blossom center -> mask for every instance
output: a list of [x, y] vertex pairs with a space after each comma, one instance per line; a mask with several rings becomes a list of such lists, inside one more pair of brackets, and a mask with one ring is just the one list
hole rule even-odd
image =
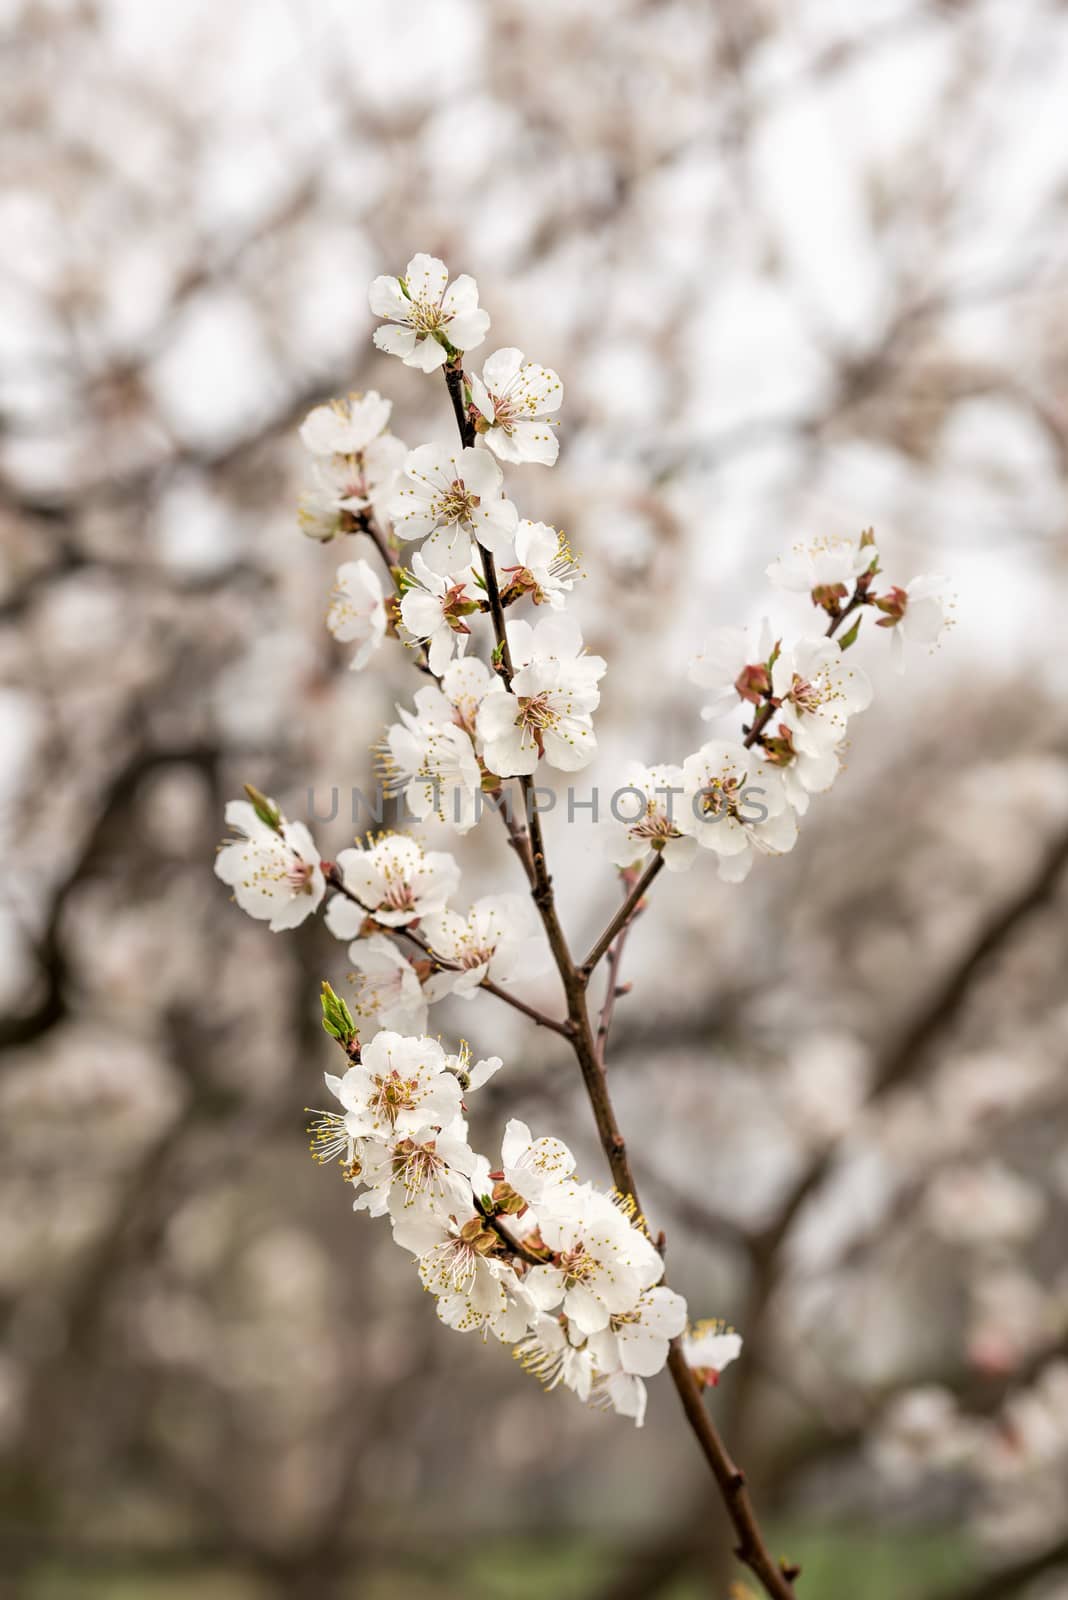
[[597, 1263], [587, 1250], [584, 1243], [580, 1242], [560, 1256], [559, 1265], [564, 1275], [566, 1288], [570, 1288], [588, 1281], [596, 1271]]
[[800, 713], [815, 714], [819, 709], [824, 697], [819, 686], [803, 678], [795, 672], [788, 697]]
[[362, 455], [346, 455], [340, 459], [344, 462], [344, 477], [340, 486], [342, 498], [367, 498], [368, 488]]
[[311, 882], [314, 871], [313, 865], [295, 856], [286, 870], [285, 876], [293, 894], [312, 893], [312, 886]]
[[515, 423], [518, 419], [516, 413], [517, 409], [514, 399], [508, 392], [499, 396], [495, 394], [491, 396], [494, 413], [494, 424], [507, 433], [511, 433]]
[[449, 525], [470, 523], [473, 519], [473, 514], [480, 504], [480, 497], [467, 490], [463, 480], [455, 479], [437, 499], [433, 509], [439, 521]]
[[471, 970], [484, 964], [488, 964], [494, 953], [494, 948], [467, 946], [459, 953], [458, 964], [464, 970]]
[[416, 905], [414, 892], [410, 884], [402, 880], [389, 885], [383, 898], [381, 905], [395, 911], [406, 911], [414, 909]]
[[438, 1279], [450, 1285], [456, 1292], [465, 1292], [470, 1288], [476, 1273], [480, 1253], [463, 1237], [457, 1237], [442, 1245], [436, 1254], [436, 1264]]
[[548, 691], [543, 691], [537, 695], [520, 699], [521, 716], [519, 720], [525, 727], [543, 729], [552, 727], [557, 719], [557, 714], [551, 703], [551, 699]]
[[650, 841], [654, 845], [665, 842], [681, 836], [679, 830], [664, 812], [658, 809], [653, 801], [647, 803], [645, 814], [629, 826], [629, 834], [633, 839]]
[[410, 1140], [401, 1140], [394, 1148], [392, 1160], [393, 1178], [403, 1183], [406, 1193], [409, 1197], [425, 1192], [433, 1186], [439, 1187], [438, 1174], [446, 1168], [446, 1163], [436, 1152], [433, 1140], [423, 1145]]
[[419, 1078], [403, 1079], [395, 1068], [387, 1074], [374, 1076], [373, 1089], [369, 1099], [369, 1106], [373, 1111], [382, 1115], [393, 1125], [402, 1110], [414, 1110], [418, 1103]]
[[521, 730], [521, 743], [526, 743], [531, 739], [536, 746], [540, 757], [544, 755], [543, 733], [558, 726], [559, 717], [551, 702], [550, 691], [543, 691], [536, 695], [528, 697], [518, 697], [519, 714], [515, 719], [514, 726]]
[[737, 816], [741, 798], [741, 780], [734, 776], [727, 778], [713, 778], [699, 792], [702, 813], [706, 816], [717, 819], [723, 816]]
[[407, 314], [409, 325], [422, 335], [428, 335], [440, 330], [448, 320], [439, 304], [432, 302], [421, 296], [411, 300]]

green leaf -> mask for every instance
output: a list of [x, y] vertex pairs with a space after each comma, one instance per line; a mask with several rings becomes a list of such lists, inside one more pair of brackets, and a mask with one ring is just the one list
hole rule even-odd
[[841, 650], [845, 651], [855, 643], [859, 633], [862, 617], [858, 615], [852, 626], [840, 638], [838, 642]]

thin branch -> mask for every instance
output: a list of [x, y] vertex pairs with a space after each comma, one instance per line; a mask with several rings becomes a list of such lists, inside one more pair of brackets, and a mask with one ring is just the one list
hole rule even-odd
[[643, 896], [664, 866], [663, 852], [657, 852], [626, 899], [590, 951], [579, 970], [587, 980], [619, 933], [626, 929], [631, 919], [641, 907]]
[[370, 538], [382, 560], [390, 580], [396, 589], [397, 585], [393, 570], [397, 565], [396, 557], [390, 549], [386, 538], [374, 515], [368, 509], [357, 514], [358, 529]]
[[[613, 1020], [616, 1000], [629, 990], [629, 985], [621, 986], [619, 981], [622, 958], [628, 934], [634, 922], [644, 909], [644, 901], [640, 900], [636, 905], [632, 914], [623, 924], [609, 952], [605, 993], [597, 1028], [596, 1041], [597, 1052], [602, 1068], [606, 1067], [607, 1041]], [[662, 856], [655, 859], [662, 860]]]

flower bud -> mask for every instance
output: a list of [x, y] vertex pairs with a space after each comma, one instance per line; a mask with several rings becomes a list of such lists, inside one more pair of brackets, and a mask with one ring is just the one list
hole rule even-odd
[[735, 681], [735, 688], [742, 699], [757, 705], [771, 691], [771, 680], [766, 666], [760, 662], [744, 666]]
[[841, 608], [841, 601], [847, 597], [848, 591], [845, 585], [841, 583], [819, 585], [811, 590], [811, 597], [813, 604], [822, 607], [830, 616], [837, 616]]
[[877, 621], [877, 627], [892, 628], [902, 621], [907, 610], [909, 597], [906, 590], [895, 585], [886, 595], [874, 597], [873, 604], [885, 615]]
[[526, 1202], [507, 1182], [499, 1181], [494, 1184], [491, 1198], [497, 1211], [510, 1215], [520, 1215], [526, 1208]]
[[354, 1020], [345, 1001], [337, 995], [328, 982], [323, 980], [321, 988], [322, 1025], [325, 1031], [351, 1053], [351, 1046], [358, 1044], [358, 1035]]
[[254, 786], [246, 783], [243, 787], [248, 798], [259, 820], [267, 826], [277, 832], [281, 833], [282, 819], [281, 814], [274, 801], [265, 796]]

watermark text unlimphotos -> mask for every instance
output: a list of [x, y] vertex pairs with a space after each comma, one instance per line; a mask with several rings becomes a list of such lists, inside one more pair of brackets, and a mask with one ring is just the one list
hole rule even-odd
[[[729, 791], [712, 788], [689, 792], [675, 785], [656, 789], [651, 797], [635, 786], [625, 786], [606, 791], [595, 786], [581, 794], [569, 785], [563, 793], [545, 786], [531, 785], [527, 792], [526, 809], [544, 816], [559, 809], [569, 824], [581, 820], [595, 823], [609, 819], [632, 826], [648, 815], [651, 798], [658, 813], [672, 823], [688, 814], [708, 825], [731, 815], [750, 827], [766, 821], [771, 813], [761, 802], [767, 791], [755, 785]], [[419, 817], [409, 807], [405, 796], [378, 786], [369, 792], [354, 786], [348, 792], [348, 813], [353, 826], [360, 828], [375, 824], [421, 821], [430, 816], [460, 826], [470, 817], [468, 797], [457, 788], [446, 792], [435, 779], [419, 784], [420, 797], [425, 797], [426, 811]], [[523, 808], [522, 796], [511, 788], [493, 792], [475, 791], [474, 814], [476, 822], [484, 813], [499, 812], [510, 822], [515, 811]], [[331, 785], [327, 804], [322, 790], [308, 786], [306, 820], [310, 823], [330, 823], [342, 815], [342, 789]]]

